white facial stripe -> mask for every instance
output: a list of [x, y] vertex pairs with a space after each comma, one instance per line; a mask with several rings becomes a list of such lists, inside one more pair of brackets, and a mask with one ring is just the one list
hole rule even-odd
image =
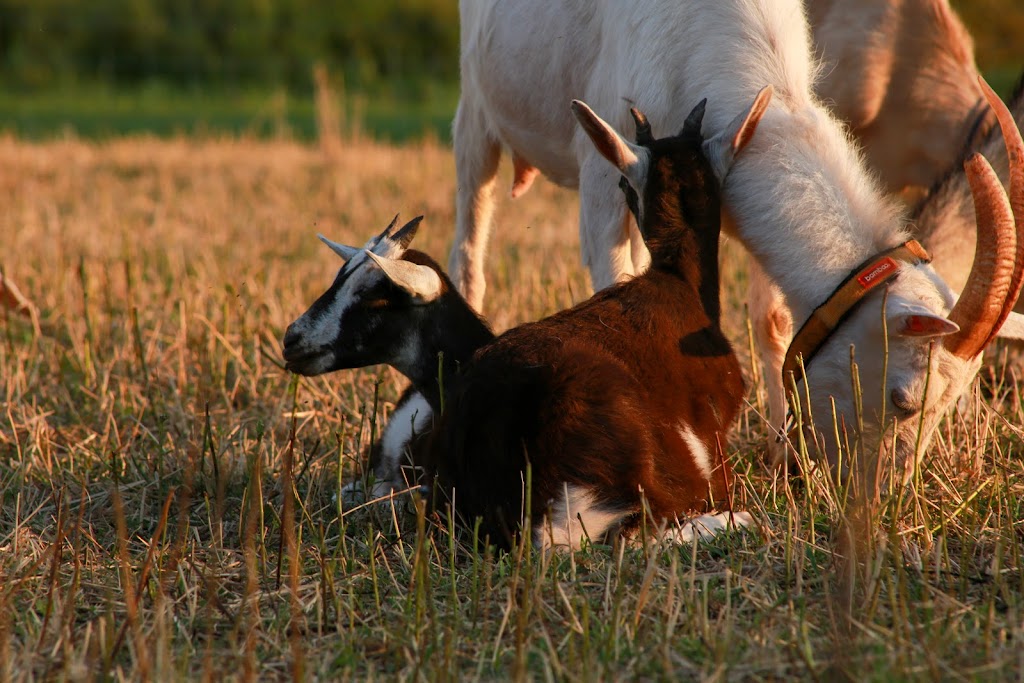
[[706, 446], [696, 436], [690, 427], [686, 423], [681, 423], [677, 430], [681, 437], [689, 448], [694, 458], [695, 464], [706, 480], [710, 479], [712, 472], [711, 458]]
[[303, 346], [307, 348], [315, 348], [333, 344], [340, 334], [341, 320], [346, 311], [358, 302], [363, 292], [385, 276], [378, 268], [370, 268], [365, 265], [369, 260], [364, 251], [360, 252], [342, 267], [342, 271], [347, 273], [346, 278], [341, 287], [335, 292], [333, 300], [330, 305], [315, 312], [307, 312], [295, 324], [303, 339]]
[[598, 504], [592, 491], [586, 488], [570, 484], [563, 487], [563, 495], [549, 503], [549, 520], [540, 528], [534, 530], [534, 544], [539, 547], [566, 546], [576, 549], [580, 548], [584, 538], [588, 537], [593, 541], [597, 541], [613, 526], [627, 516], [625, 511], [604, 509]]

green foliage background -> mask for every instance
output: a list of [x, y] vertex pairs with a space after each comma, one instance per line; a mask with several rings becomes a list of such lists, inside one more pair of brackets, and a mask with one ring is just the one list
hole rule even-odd
[[40, 88], [75, 82], [104, 82], [131, 85], [154, 79], [180, 86], [282, 86], [297, 92], [311, 89], [311, 66], [319, 61], [344, 75], [353, 88], [373, 88], [386, 81], [413, 87], [425, 80], [453, 80], [457, 78], [458, 8], [455, 0], [143, 0], [0, 0], [0, 80], [10, 87]]
[[[317, 131], [312, 101], [314, 64], [325, 64], [336, 87], [346, 94], [347, 117], [374, 136], [401, 139], [428, 131], [445, 139], [458, 94], [458, 2], [454, 0], [0, 0], [0, 127], [28, 137], [45, 137], [69, 128], [91, 137], [147, 131], [160, 134], [197, 133], [208, 130], [265, 135], [285, 130], [300, 137], [312, 137]], [[1024, 0], [952, 0], [974, 35], [979, 65], [999, 90], [1006, 92], [1024, 66]]]

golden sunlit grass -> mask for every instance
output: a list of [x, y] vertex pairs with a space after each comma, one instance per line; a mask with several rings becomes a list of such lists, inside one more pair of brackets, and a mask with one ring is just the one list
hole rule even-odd
[[[130, 139], [94, 145], [71, 139], [38, 145], [0, 137], [0, 269], [39, 308], [38, 325], [0, 309], [0, 678], [334, 678], [501, 679], [512, 676], [570, 680], [711, 678], [1004, 679], [1024, 670], [1024, 473], [1019, 390], [1004, 361], [991, 363], [979, 388], [947, 422], [917, 477], [868, 512], [852, 510], [845, 494], [818, 472], [797, 488], [768, 474], [760, 464], [762, 395], [748, 352], [741, 254], [727, 243], [723, 273], [727, 327], [748, 370], [749, 402], [728, 446], [738, 473], [738, 499], [763, 525], [760, 531], [680, 548], [589, 547], [577, 553], [541, 557], [527, 548], [505, 557], [479, 554], [443, 532], [426, 534], [411, 505], [340, 512], [333, 494], [362, 468], [361, 454], [404, 383], [391, 369], [345, 372], [295, 383], [277, 364], [282, 330], [329, 284], [339, 263], [313, 234], [360, 244], [397, 213], [428, 215], [416, 245], [444, 262], [452, 234], [454, 179], [450, 150], [430, 141], [397, 148], [346, 136], [327, 152], [286, 141]], [[588, 295], [587, 279], [579, 263], [575, 196], [540, 182], [524, 199], [501, 202], [489, 269], [488, 315], [498, 330], [559, 310]]]

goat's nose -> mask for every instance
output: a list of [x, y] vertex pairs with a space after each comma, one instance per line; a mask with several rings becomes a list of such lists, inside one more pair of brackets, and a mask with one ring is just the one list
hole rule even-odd
[[286, 330], [283, 340], [283, 347], [286, 351], [290, 347], [292, 347], [297, 344], [300, 338], [300, 334], [295, 328], [294, 324], [291, 324]]

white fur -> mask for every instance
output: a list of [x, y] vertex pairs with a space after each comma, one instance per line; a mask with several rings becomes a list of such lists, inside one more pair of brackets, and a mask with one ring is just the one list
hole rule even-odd
[[689, 448], [694, 459], [695, 463], [705, 479], [710, 479], [712, 472], [712, 463], [710, 455], [707, 448], [704, 443], [699, 440], [688, 424], [682, 424], [676, 429]]
[[379, 460], [374, 471], [375, 480], [368, 497], [365, 493], [363, 479], [358, 478], [342, 487], [342, 498], [347, 508], [386, 496], [394, 490], [406, 488], [407, 484], [402, 472], [402, 465], [409, 462], [407, 449], [415, 436], [425, 433], [432, 425], [432, 412], [429, 405], [421, 394], [415, 393], [392, 413], [380, 437], [380, 449]]
[[549, 502], [549, 514], [543, 527], [533, 531], [534, 543], [537, 547], [546, 548], [561, 546], [579, 549], [586, 538], [596, 541], [600, 540], [608, 530], [621, 521], [627, 515], [624, 511], [604, 508], [597, 504], [592, 491], [576, 485], [565, 485], [565, 496]]
[[[580, 189], [580, 248], [597, 290], [634, 273], [627, 212], [613, 173], [569, 114], [569, 97], [582, 99], [619, 131], [633, 132], [627, 106], [634, 105], [647, 114], [657, 138], [679, 130], [687, 113], [703, 97], [709, 98], [702, 131], [707, 138], [721, 134], [764, 86], [771, 85], [775, 94], [748, 148], [735, 162], [723, 187], [728, 230], [737, 236], [778, 289], [757, 297], [769, 309], [785, 301], [796, 327], [859, 262], [908, 238], [897, 211], [883, 197], [842, 127], [811, 93], [816, 69], [803, 10], [799, 0], [566, 0], [557, 4], [541, 0], [464, 0], [460, 3], [462, 24], [461, 95], [453, 130], [458, 180], [456, 237], [450, 260], [451, 277], [473, 307], [480, 309], [484, 295], [483, 262], [492, 211], [491, 195], [502, 145], [558, 183]], [[819, 423], [828, 421], [834, 396], [841, 419], [848, 427], [856, 423], [849, 369], [849, 348], [855, 346], [861, 359], [880, 359], [885, 353], [881, 329], [880, 294], [874, 294], [855, 319], [844, 324], [810, 367], [811, 407]], [[890, 301], [926, 307], [937, 315], [947, 314], [952, 293], [928, 265], [910, 269], [890, 286]], [[920, 361], [928, 341], [889, 336], [889, 374], [910, 387], [922, 384], [928, 363]], [[785, 404], [781, 376], [774, 373], [789, 342], [786, 325], [762, 350], [776, 429], [782, 425]], [[978, 365], [945, 356], [935, 359], [942, 397], [971, 382]], [[862, 365], [864, 415], [888, 414], [880, 374], [866, 374]], [[926, 423], [935, 424], [948, 402], [934, 403]], [[839, 445], [826, 439], [825, 455], [834, 463]], [[879, 427], [867, 435], [869, 451], [878, 446]], [[764, 319], [764, 309], [751, 312], [755, 321]]]
[[680, 525], [668, 529], [665, 533], [665, 539], [675, 543], [690, 543], [696, 540], [708, 541], [717, 535], [725, 531], [734, 530], [752, 526], [754, 522], [752, 516], [747, 512], [720, 512], [722, 513], [707, 514], [690, 519]]
[[343, 509], [349, 509], [365, 503], [374, 501], [381, 502], [391, 502], [389, 496], [399, 487], [393, 485], [393, 481], [385, 480], [375, 480], [368, 494], [365, 490], [364, 483], [360, 478], [343, 486], [341, 490]]
[[[417, 393], [393, 412], [380, 437], [381, 452], [378, 473], [378, 477], [400, 477], [399, 469], [406, 460], [407, 447], [414, 437], [425, 433], [432, 426], [432, 412], [428, 403], [421, 394]], [[397, 485], [404, 485], [404, 481], [399, 481]]]

